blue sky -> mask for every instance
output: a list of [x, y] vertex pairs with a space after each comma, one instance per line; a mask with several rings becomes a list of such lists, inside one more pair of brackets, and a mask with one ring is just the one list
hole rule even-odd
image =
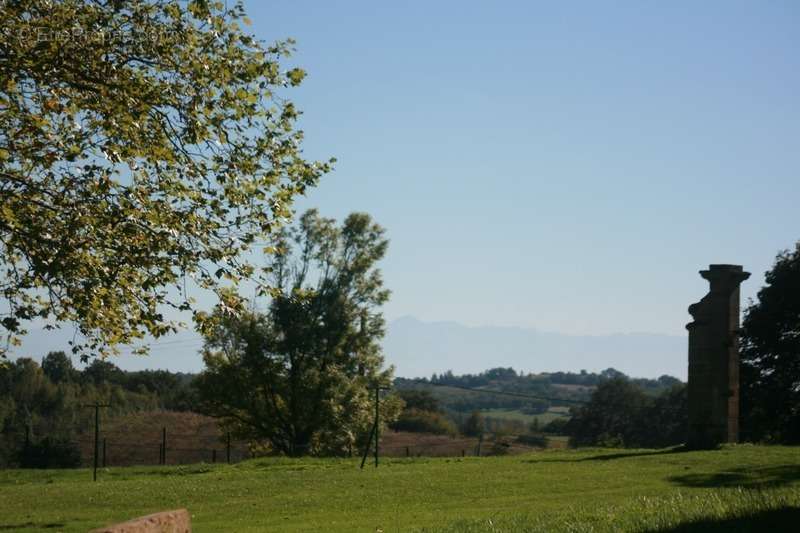
[[741, 263], [755, 275], [743, 288], [744, 298], [754, 296], [777, 252], [800, 240], [800, 115], [797, 96], [800, 92], [800, 4], [786, 2], [250, 2], [246, 4], [256, 35], [267, 40], [291, 36], [299, 42], [291, 63], [306, 69], [310, 76], [293, 98], [303, 111], [309, 157], [338, 157], [336, 168], [298, 207], [318, 206], [326, 215], [341, 217], [353, 210], [367, 211], [388, 229], [391, 245], [383, 270], [394, 297], [385, 309], [389, 319], [409, 314], [424, 320], [449, 320], [474, 325], [514, 325], [575, 334], [641, 331], [682, 335], [689, 317], [685, 308], [704, 294], [707, 285], [696, 272], [710, 263]]
[[[302, 66], [309, 74], [303, 86], [288, 94], [304, 112], [305, 152], [311, 158], [337, 157], [336, 170], [297, 204], [298, 212], [312, 206], [340, 220], [351, 211], [366, 211], [387, 228], [391, 246], [382, 270], [393, 295], [384, 312], [389, 320], [408, 315], [427, 321], [450, 321], [473, 326], [515, 326], [576, 335], [642, 332], [684, 336], [688, 305], [705, 295], [707, 284], [696, 272], [711, 263], [740, 263], [754, 275], [743, 287], [743, 304], [756, 293], [777, 252], [800, 240], [800, 81], [800, 4], [793, 2], [499, 2], [268, 2], [246, 1], [252, 32], [267, 41], [293, 36], [299, 51], [285, 66]], [[162, 341], [149, 360], [120, 365], [200, 369], [196, 334]], [[44, 351], [36, 338], [23, 351]]]

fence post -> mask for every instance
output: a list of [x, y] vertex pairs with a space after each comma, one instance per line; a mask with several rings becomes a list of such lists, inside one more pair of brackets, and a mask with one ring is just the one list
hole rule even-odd
[[406, 446], [405, 449], [406, 453], [406, 457], [410, 457], [410, 450], [408, 446]]
[[216, 463], [216, 449], [213, 449], [212, 452], [212, 463]]
[[100, 404], [98, 401], [93, 404], [83, 405], [84, 408], [94, 408], [95, 412], [95, 420], [94, 443], [93, 472], [93, 481], [97, 481], [97, 471], [99, 459], [99, 410], [101, 407], [105, 408], [111, 406], [108, 404]]
[[465, 457], [465, 451], [463, 448], [462, 451], [461, 456], [464, 457]]
[[102, 453], [102, 467], [105, 468], [107, 463], [107, 440], [104, 436], [103, 440]]
[[227, 435], [226, 449], [226, 453], [227, 463], [230, 464], [231, 460], [231, 439], [230, 432], [228, 432]]
[[162, 427], [162, 465], [166, 465], [166, 427]]
[[481, 446], [483, 439], [483, 434], [481, 431], [481, 434], [479, 436], [479, 441], [477, 447], [477, 456], [480, 457], [481, 455]]

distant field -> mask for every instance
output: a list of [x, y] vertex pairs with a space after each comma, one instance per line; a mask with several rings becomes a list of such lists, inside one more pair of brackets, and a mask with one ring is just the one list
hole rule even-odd
[[524, 413], [518, 410], [510, 409], [486, 409], [481, 411], [483, 416], [501, 419], [516, 420], [523, 422], [527, 427], [534, 419], [538, 419], [540, 425], [544, 425], [557, 418], [566, 418], [569, 409], [564, 407], [551, 407], [547, 412], [533, 415]]
[[98, 483], [92, 483], [90, 470], [55, 471], [0, 471], [0, 531], [80, 531], [160, 510], [183, 507], [191, 510], [195, 532], [238, 531], [364, 531], [494, 532], [527, 531], [789, 531], [800, 522], [800, 448], [741, 445], [710, 452], [682, 452], [642, 450], [547, 451], [500, 457], [385, 459], [380, 468], [357, 469], [358, 459], [256, 459], [233, 465], [210, 465], [112, 468], [102, 471]]
[[[215, 419], [191, 412], [152, 411], [134, 413], [102, 421], [100, 437], [102, 458], [102, 443], [105, 439], [107, 466], [158, 465], [163, 435], [162, 431], [166, 430], [167, 453], [166, 458], [167, 464], [190, 464], [202, 462], [211, 462], [215, 457], [218, 462], [226, 461], [226, 440]], [[92, 431], [84, 435], [79, 440], [83, 465], [90, 465], [93, 460], [94, 435]], [[231, 460], [237, 462], [250, 456], [246, 444], [233, 440], [231, 448]]]

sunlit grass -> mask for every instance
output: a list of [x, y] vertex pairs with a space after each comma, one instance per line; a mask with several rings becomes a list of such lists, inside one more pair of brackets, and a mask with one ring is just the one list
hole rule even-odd
[[433, 459], [386, 459], [377, 470], [372, 466], [359, 471], [356, 459], [258, 459], [236, 465], [112, 468], [101, 471], [98, 483], [91, 483], [91, 471], [0, 471], [0, 530], [86, 531], [91, 528], [161, 510], [186, 506], [191, 512], [195, 531], [545, 531], [696, 531], [781, 520], [797, 524], [797, 511], [800, 507], [800, 448], [736, 446], [710, 452], [681, 452], [642, 450], [549, 451], [508, 457]]

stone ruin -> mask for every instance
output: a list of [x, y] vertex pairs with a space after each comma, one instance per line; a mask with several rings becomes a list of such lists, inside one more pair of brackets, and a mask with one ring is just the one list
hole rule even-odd
[[710, 265], [708, 270], [700, 271], [700, 275], [711, 283], [709, 293], [688, 309], [694, 320], [686, 326], [689, 332], [688, 392], [689, 426], [688, 430], [687, 447], [691, 449], [712, 449], [723, 443], [737, 442], [739, 434], [739, 366], [740, 284], [751, 276], [739, 265]]
[[121, 523], [92, 530], [88, 533], [192, 533], [190, 513], [185, 509], [174, 510], [161, 512], [145, 516]]

